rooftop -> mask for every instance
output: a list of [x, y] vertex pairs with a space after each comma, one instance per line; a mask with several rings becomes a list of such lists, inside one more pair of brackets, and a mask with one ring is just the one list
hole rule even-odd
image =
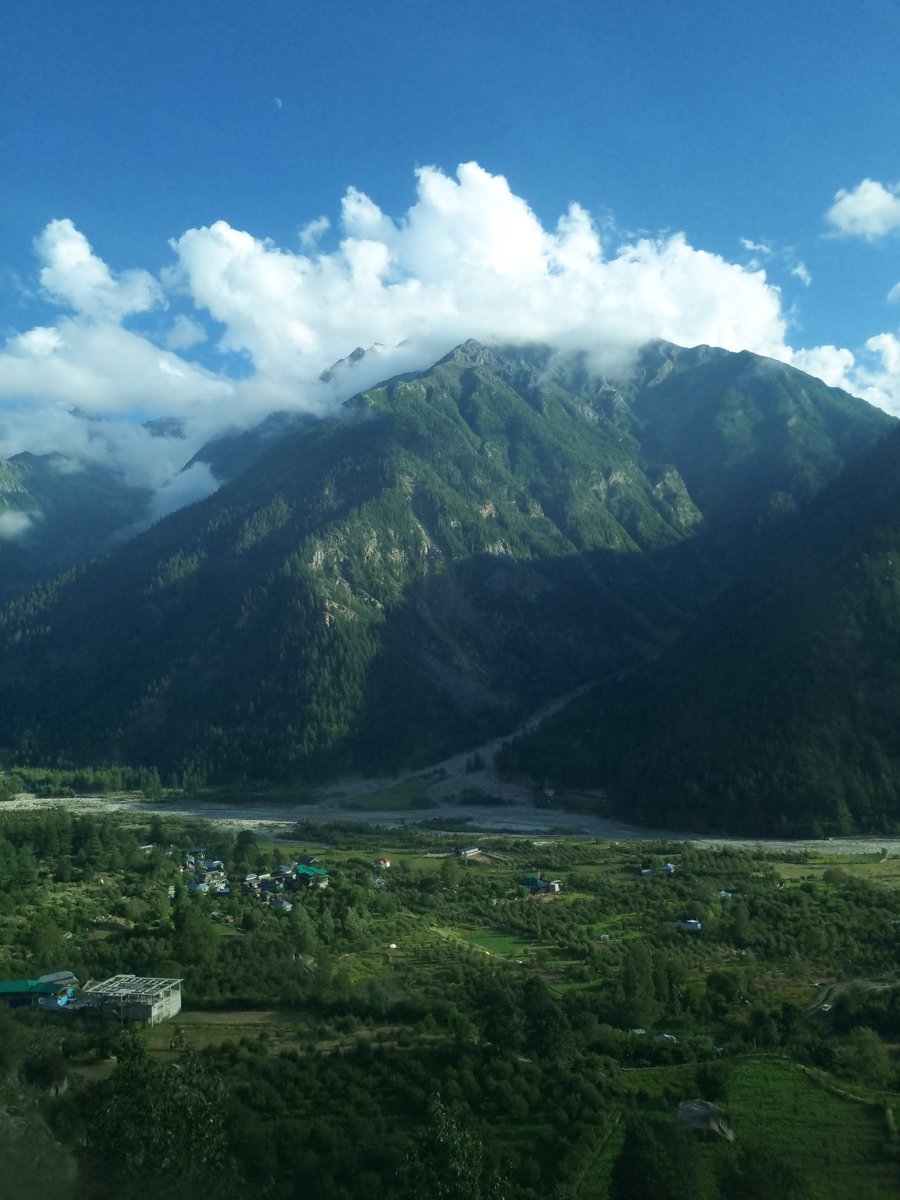
[[143, 977], [123, 974], [112, 977], [104, 981], [91, 985], [83, 990], [83, 995], [98, 995], [128, 998], [155, 999], [181, 984], [181, 978]]

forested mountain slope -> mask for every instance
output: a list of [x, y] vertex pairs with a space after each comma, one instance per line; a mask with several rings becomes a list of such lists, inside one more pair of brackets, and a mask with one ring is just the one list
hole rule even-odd
[[424, 761], [510, 724], [547, 697], [651, 658], [686, 627], [729, 578], [736, 562], [892, 423], [885, 415], [792, 369], [748, 355], [654, 344], [646, 349], [627, 385], [598, 376], [581, 357], [560, 358], [543, 346], [492, 351], [470, 341], [423, 374], [399, 378], [350, 400], [340, 419], [311, 423], [287, 434], [214, 496], [170, 517], [106, 559], [40, 587], [1, 611], [0, 719], [6, 756], [152, 763], [169, 772], [190, 769], [208, 778], [316, 776]]
[[813, 834], [897, 829], [900, 824], [900, 730], [897, 723], [900, 675], [900, 434], [894, 433], [854, 463], [752, 563], [752, 567], [712, 605], [661, 658], [623, 686], [610, 687], [568, 712], [530, 745], [512, 748], [506, 763], [560, 779], [607, 788], [612, 806], [632, 819], [679, 828], [725, 829], [736, 832]]
[[27, 586], [108, 549], [115, 536], [123, 533], [143, 516], [150, 494], [147, 489], [131, 486], [121, 475], [99, 465], [77, 469], [60, 455], [38, 455], [24, 452], [0, 463], [0, 599], [9, 597]]

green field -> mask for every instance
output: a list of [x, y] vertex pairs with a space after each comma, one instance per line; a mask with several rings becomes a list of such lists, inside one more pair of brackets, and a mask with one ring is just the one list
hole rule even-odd
[[810, 1184], [811, 1195], [822, 1200], [856, 1200], [897, 1195], [897, 1166], [887, 1158], [887, 1132], [881, 1106], [861, 1104], [832, 1093], [793, 1064], [759, 1061], [739, 1065], [728, 1082], [728, 1104], [738, 1137], [751, 1144], [766, 1145], [774, 1155], [788, 1161]]
[[517, 934], [489, 927], [459, 930], [460, 936], [468, 943], [493, 955], [520, 958], [533, 952], [535, 942], [523, 938]]

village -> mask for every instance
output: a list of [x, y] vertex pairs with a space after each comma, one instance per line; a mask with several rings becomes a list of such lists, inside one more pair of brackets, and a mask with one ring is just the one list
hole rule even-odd
[[[365, 1156], [382, 1155], [385, 1180], [402, 1168], [432, 1119], [434, 1080], [449, 1111], [492, 1124], [490, 1152], [508, 1164], [522, 1197], [549, 1196], [575, 1160], [593, 1164], [585, 1197], [602, 1196], [637, 1118], [663, 1134], [671, 1125], [696, 1143], [697, 1168], [710, 1175], [753, 1143], [771, 1146], [783, 1164], [797, 1160], [783, 1136], [801, 1125], [810, 1151], [801, 1162], [823, 1200], [885, 1194], [891, 1154], [884, 1112], [898, 1110], [894, 1054], [888, 1049], [897, 994], [895, 945], [900, 919], [900, 859], [882, 852], [785, 851], [399, 827], [389, 829], [315, 820], [250, 828], [151, 815], [149, 824], [128, 813], [106, 816], [11, 812], [0, 827], [0, 1052], [11, 1057], [34, 1113], [65, 1110], [65, 1153], [78, 1159], [92, 1138], [91, 1112], [156, 1113], [141, 1100], [116, 1102], [140, 1084], [198, 1123], [219, 1127], [244, 1163], [282, 1143], [314, 1156], [329, 1195], [354, 1194]], [[838, 1182], [819, 1165], [838, 1136], [846, 1157], [852, 1144], [867, 1146], [869, 1174]], [[326, 1129], [341, 1132], [341, 1153], [334, 1153]], [[129, 1143], [145, 1136], [139, 1125], [127, 1126]]]

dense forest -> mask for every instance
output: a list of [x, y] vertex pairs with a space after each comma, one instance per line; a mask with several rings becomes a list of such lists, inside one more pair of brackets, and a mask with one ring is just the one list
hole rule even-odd
[[[42, 814], [0, 814], [0, 979], [31, 978], [64, 968], [83, 984], [120, 973], [181, 978], [185, 1009], [149, 1031], [58, 1009], [0, 1007], [0, 1168], [21, 1195], [40, 1190], [55, 1200], [167, 1200], [216, 1179], [265, 1197], [315, 1194], [325, 1200], [359, 1197], [639, 1197], [730, 1197], [765, 1196], [774, 1176], [786, 1197], [888, 1196], [900, 1160], [895, 1128], [900, 1096], [893, 1044], [900, 1033], [900, 983], [896, 980], [897, 860], [875, 853], [838, 860], [676, 844], [621, 844], [495, 836], [461, 859], [461, 839], [407, 829], [390, 831], [307, 822], [279, 834], [153, 817], [147, 826], [107, 816], [74, 816], [58, 806]], [[239, 881], [312, 857], [328, 874], [329, 888], [288, 885], [292, 908], [269, 903]], [[187, 890], [195, 845], [225, 865], [232, 891], [218, 895]]]
[[667, 652], [634, 679], [602, 689], [569, 711], [529, 743], [509, 746], [500, 757], [506, 771], [527, 770], [540, 777], [608, 789], [610, 804], [636, 821], [666, 827], [813, 836], [900, 829], [900, 748], [895, 717], [900, 684], [896, 648], [900, 619], [900, 479], [897, 469], [900, 440], [893, 434], [854, 463], [775, 539]]

